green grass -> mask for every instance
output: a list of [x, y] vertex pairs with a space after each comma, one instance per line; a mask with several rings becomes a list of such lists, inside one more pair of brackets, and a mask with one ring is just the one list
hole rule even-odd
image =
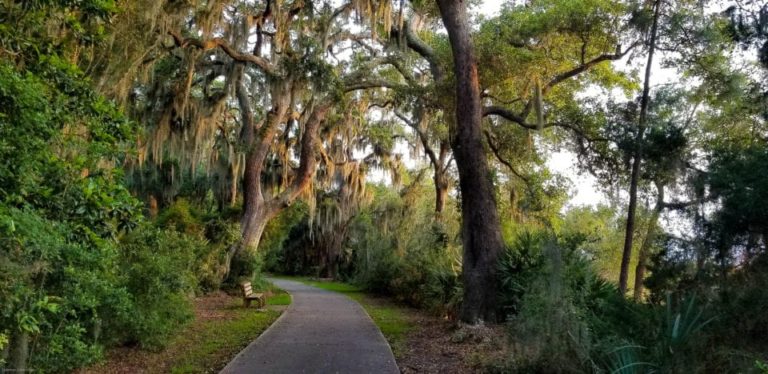
[[[150, 351], [133, 348], [115, 348], [116, 354], [110, 354], [108, 360], [83, 370], [82, 374], [113, 372], [140, 372], [149, 374], [170, 373], [178, 374], [187, 373], [216, 373], [223, 367], [240, 351], [268, 328], [281, 314], [281, 310], [258, 310], [254, 307], [244, 309], [242, 298], [238, 296], [212, 295], [209, 299], [205, 296], [195, 300], [196, 306], [196, 318], [180, 328], [177, 334], [173, 336], [166, 347], [159, 351]], [[269, 305], [287, 305], [291, 303], [290, 294], [272, 285], [268, 285], [274, 296], [269, 299]]]
[[171, 367], [171, 373], [177, 374], [186, 373], [201, 373], [216, 372], [222, 367], [238, 352], [270, 326], [279, 316], [282, 312], [270, 310], [257, 311], [252, 308], [247, 309], [243, 308], [238, 300], [228, 307], [228, 314], [231, 314], [229, 319], [209, 321], [185, 331], [173, 340], [167, 350], [179, 352]]
[[298, 281], [319, 288], [344, 294], [361, 304], [374, 322], [379, 328], [389, 343], [396, 357], [403, 351], [408, 331], [413, 327], [409, 314], [408, 308], [397, 305], [390, 301], [374, 297], [366, 293], [359, 287], [350, 284], [334, 281], [320, 281], [305, 277], [297, 277], [279, 276], [279, 278]]
[[275, 293], [267, 299], [267, 305], [272, 305], [281, 306], [290, 305], [291, 303], [291, 296], [287, 293], [283, 291], [282, 293]]

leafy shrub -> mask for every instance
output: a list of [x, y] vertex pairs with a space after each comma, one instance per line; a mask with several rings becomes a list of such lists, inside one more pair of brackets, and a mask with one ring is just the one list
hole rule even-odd
[[208, 243], [207, 247], [200, 247], [205, 250], [197, 255], [197, 277], [199, 290], [203, 292], [210, 292], [220, 289], [226, 272], [226, 255], [228, 251], [232, 246], [237, 244], [241, 238], [241, 234], [239, 225], [220, 218], [211, 218], [205, 224], [205, 237]]
[[498, 272], [500, 283], [500, 301], [502, 309], [506, 314], [516, 314], [519, 310], [524, 294], [544, 265], [544, 259], [541, 253], [541, 245], [544, 238], [541, 234], [525, 231], [519, 235], [512, 245], [507, 249], [500, 259]]
[[89, 243], [74, 243], [69, 240], [70, 226], [42, 218], [37, 212], [5, 209], [0, 205], [0, 296], [4, 302], [0, 305], [0, 332], [7, 333], [12, 346], [22, 344], [26, 336], [34, 343], [29, 346], [30, 362], [35, 368], [53, 372], [68, 371], [101, 358], [101, 342], [109, 337], [100, 335], [99, 326], [106, 320], [111, 320], [116, 316], [129, 316], [130, 300], [127, 293], [118, 283], [114, 271], [117, 252], [112, 242], [95, 238]]
[[650, 327], [652, 319], [621, 297], [614, 285], [599, 277], [581, 247], [585, 243], [576, 236], [560, 238], [546, 232], [522, 232], [499, 261], [501, 300], [508, 317], [509, 330], [516, 347], [516, 354], [513, 360], [515, 369], [524, 372], [584, 372], [599, 371], [625, 360], [636, 353], [635, 345], [630, 340], [640, 338], [639, 332]]
[[204, 232], [204, 227], [199, 213], [195, 211], [186, 199], [181, 198], [174, 201], [169, 208], [160, 213], [157, 218], [156, 223], [159, 227], [167, 229], [172, 229], [182, 233], [198, 237], [202, 237]]
[[195, 238], [172, 231], [163, 231], [147, 225], [133, 232], [125, 238], [121, 244], [120, 265], [127, 290], [131, 295], [134, 302], [133, 318], [126, 322], [124, 339], [129, 342], [134, 342], [145, 348], [156, 349], [165, 345], [171, 334], [192, 317], [190, 298], [196, 288], [195, 267], [196, 254], [205, 251], [205, 243]]
[[439, 222], [434, 220], [433, 202], [421, 186], [415, 186], [412, 204], [406, 205], [399, 197], [390, 195], [391, 191], [379, 190], [373, 205], [359, 214], [353, 222], [349, 242], [353, 255], [354, 281], [371, 292], [393, 295], [395, 299], [413, 306], [421, 307], [441, 316], [454, 317], [461, 301], [462, 291], [460, 275], [461, 263], [460, 247], [457, 242], [458, 226], [452, 216], [456, 212], [446, 211], [444, 221]]
[[[561, 247], [559, 247], [552, 237], [535, 237], [525, 233], [518, 241], [517, 249], [522, 251], [515, 254], [508, 254], [501, 269], [517, 269], [521, 275], [519, 282], [503, 278], [502, 284], [511, 294], [503, 298], [516, 303], [506, 308], [515, 312], [509, 319], [509, 325], [514, 339], [524, 347], [525, 352], [520, 352], [518, 365], [530, 371], [569, 372], [581, 372], [589, 359], [592, 346], [591, 337], [586, 315], [587, 311], [579, 307], [575, 290], [571, 288], [570, 277], [575, 270]], [[514, 274], [504, 270], [505, 278]]]

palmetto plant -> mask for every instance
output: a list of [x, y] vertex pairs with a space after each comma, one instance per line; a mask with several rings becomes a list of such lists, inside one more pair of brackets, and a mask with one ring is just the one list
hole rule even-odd
[[639, 351], [643, 350], [645, 348], [638, 345], [626, 344], [618, 347], [608, 352], [608, 371], [612, 374], [631, 374], [655, 372], [658, 367], [653, 363], [642, 361]]
[[684, 361], [686, 357], [682, 352], [690, 347], [704, 327], [714, 320], [714, 317], [706, 318], [706, 307], [698, 301], [696, 295], [686, 296], [678, 302], [673, 301], [672, 295], [668, 295], [665, 307], [659, 314], [657, 319], [660, 323], [658, 333], [656, 338], [649, 347], [632, 344], [624, 344], [606, 352], [606, 358], [605, 371], [614, 374], [646, 373], [661, 372], [695, 371], [689, 362]]
[[704, 313], [704, 309], [697, 304], [695, 294], [684, 301], [684, 310], [678, 312], [674, 312], [670, 297], [668, 297], [666, 312], [667, 322], [665, 336], [667, 338], [666, 343], [670, 353], [674, 353], [674, 349], [686, 343], [691, 337], [694, 334], [700, 330], [706, 325], [711, 322], [714, 318], [703, 320], [702, 314]]

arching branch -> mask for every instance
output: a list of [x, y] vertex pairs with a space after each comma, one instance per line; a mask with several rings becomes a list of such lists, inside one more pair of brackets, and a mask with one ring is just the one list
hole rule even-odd
[[278, 76], [278, 69], [266, 59], [262, 57], [247, 53], [241, 53], [228, 44], [223, 38], [216, 38], [208, 40], [202, 40], [194, 38], [184, 38], [174, 31], [167, 32], [173, 37], [176, 46], [183, 48], [190, 46], [196, 47], [204, 51], [219, 48], [234, 60], [240, 62], [253, 64], [267, 74], [274, 76]]
[[608, 141], [608, 139], [600, 137], [592, 137], [587, 134], [581, 129], [568, 123], [558, 122], [547, 123], [540, 126], [526, 122], [522, 117], [510, 110], [499, 106], [489, 106], [484, 108], [483, 113], [483, 117], [494, 115], [499, 116], [520, 126], [527, 129], [534, 130], [541, 128], [560, 127], [571, 131], [583, 138], [593, 142], [602, 141]]
[[545, 93], [558, 84], [568, 79], [578, 75], [588, 70], [596, 65], [606, 61], [614, 61], [622, 58], [641, 43], [639, 41], [635, 42], [622, 52], [621, 50], [621, 46], [617, 46], [617, 51], [613, 54], [603, 54], [576, 67], [568, 71], [556, 75], [551, 81], [547, 83], [543, 89]]
[[429, 64], [432, 75], [435, 82], [441, 82], [445, 75], [440, 65], [437, 57], [433, 49], [418, 37], [411, 28], [409, 20], [403, 23], [403, 29], [407, 46], [425, 59]]

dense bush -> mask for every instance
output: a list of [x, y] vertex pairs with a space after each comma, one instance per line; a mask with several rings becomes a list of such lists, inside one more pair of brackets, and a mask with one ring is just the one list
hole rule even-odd
[[392, 295], [399, 301], [415, 306], [425, 308], [439, 315], [455, 316], [462, 294], [460, 276], [461, 260], [456, 213], [451, 207], [445, 212], [442, 220], [435, 221], [433, 201], [427, 192], [432, 188], [427, 184], [411, 186], [407, 196], [402, 199], [391, 191], [383, 188], [377, 189], [374, 201], [369, 207], [360, 212], [353, 222], [348, 243], [353, 254], [352, 263], [354, 281], [370, 291]]
[[101, 325], [108, 318], [128, 318], [131, 305], [129, 296], [125, 289], [118, 286], [116, 270], [117, 248], [108, 241], [99, 241], [100, 246], [90, 246], [70, 241], [68, 237], [71, 228], [66, 225], [44, 219], [34, 212], [0, 208], [0, 238], [0, 297], [3, 301], [0, 311], [0, 331], [10, 337], [10, 363], [15, 366], [14, 360], [24, 360], [23, 354], [14, 353], [28, 345], [32, 365], [40, 370], [53, 371], [69, 370], [99, 359], [101, 351], [100, 338]]
[[174, 331], [192, 316], [190, 298], [197, 288], [196, 269], [196, 254], [204, 251], [206, 244], [193, 237], [171, 231], [160, 230], [147, 225], [131, 233], [120, 244], [120, 262], [121, 276], [133, 302], [133, 316], [122, 330], [125, 334], [124, 339], [129, 342], [135, 342], [146, 348], [158, 348], [163, 346]]
[[669, 372], [700, 372], [706, 370], [705, 362], [711, 360], [699, 354], [708, 336], [705, 330], [713, 320], [713, 312], [710, 307], [694, 296], [669, 297], [661, 304], [637, 304], [621, 297], [614, 285], [602, 279], [593, 269], [581, 240], [541, 233], [522, 233], [500, 263], [503, 300], [509, 314], [508, 323], [515, 350], [511, 366], [519, 372], [606, 372], [639, 373], [652, 371]]

